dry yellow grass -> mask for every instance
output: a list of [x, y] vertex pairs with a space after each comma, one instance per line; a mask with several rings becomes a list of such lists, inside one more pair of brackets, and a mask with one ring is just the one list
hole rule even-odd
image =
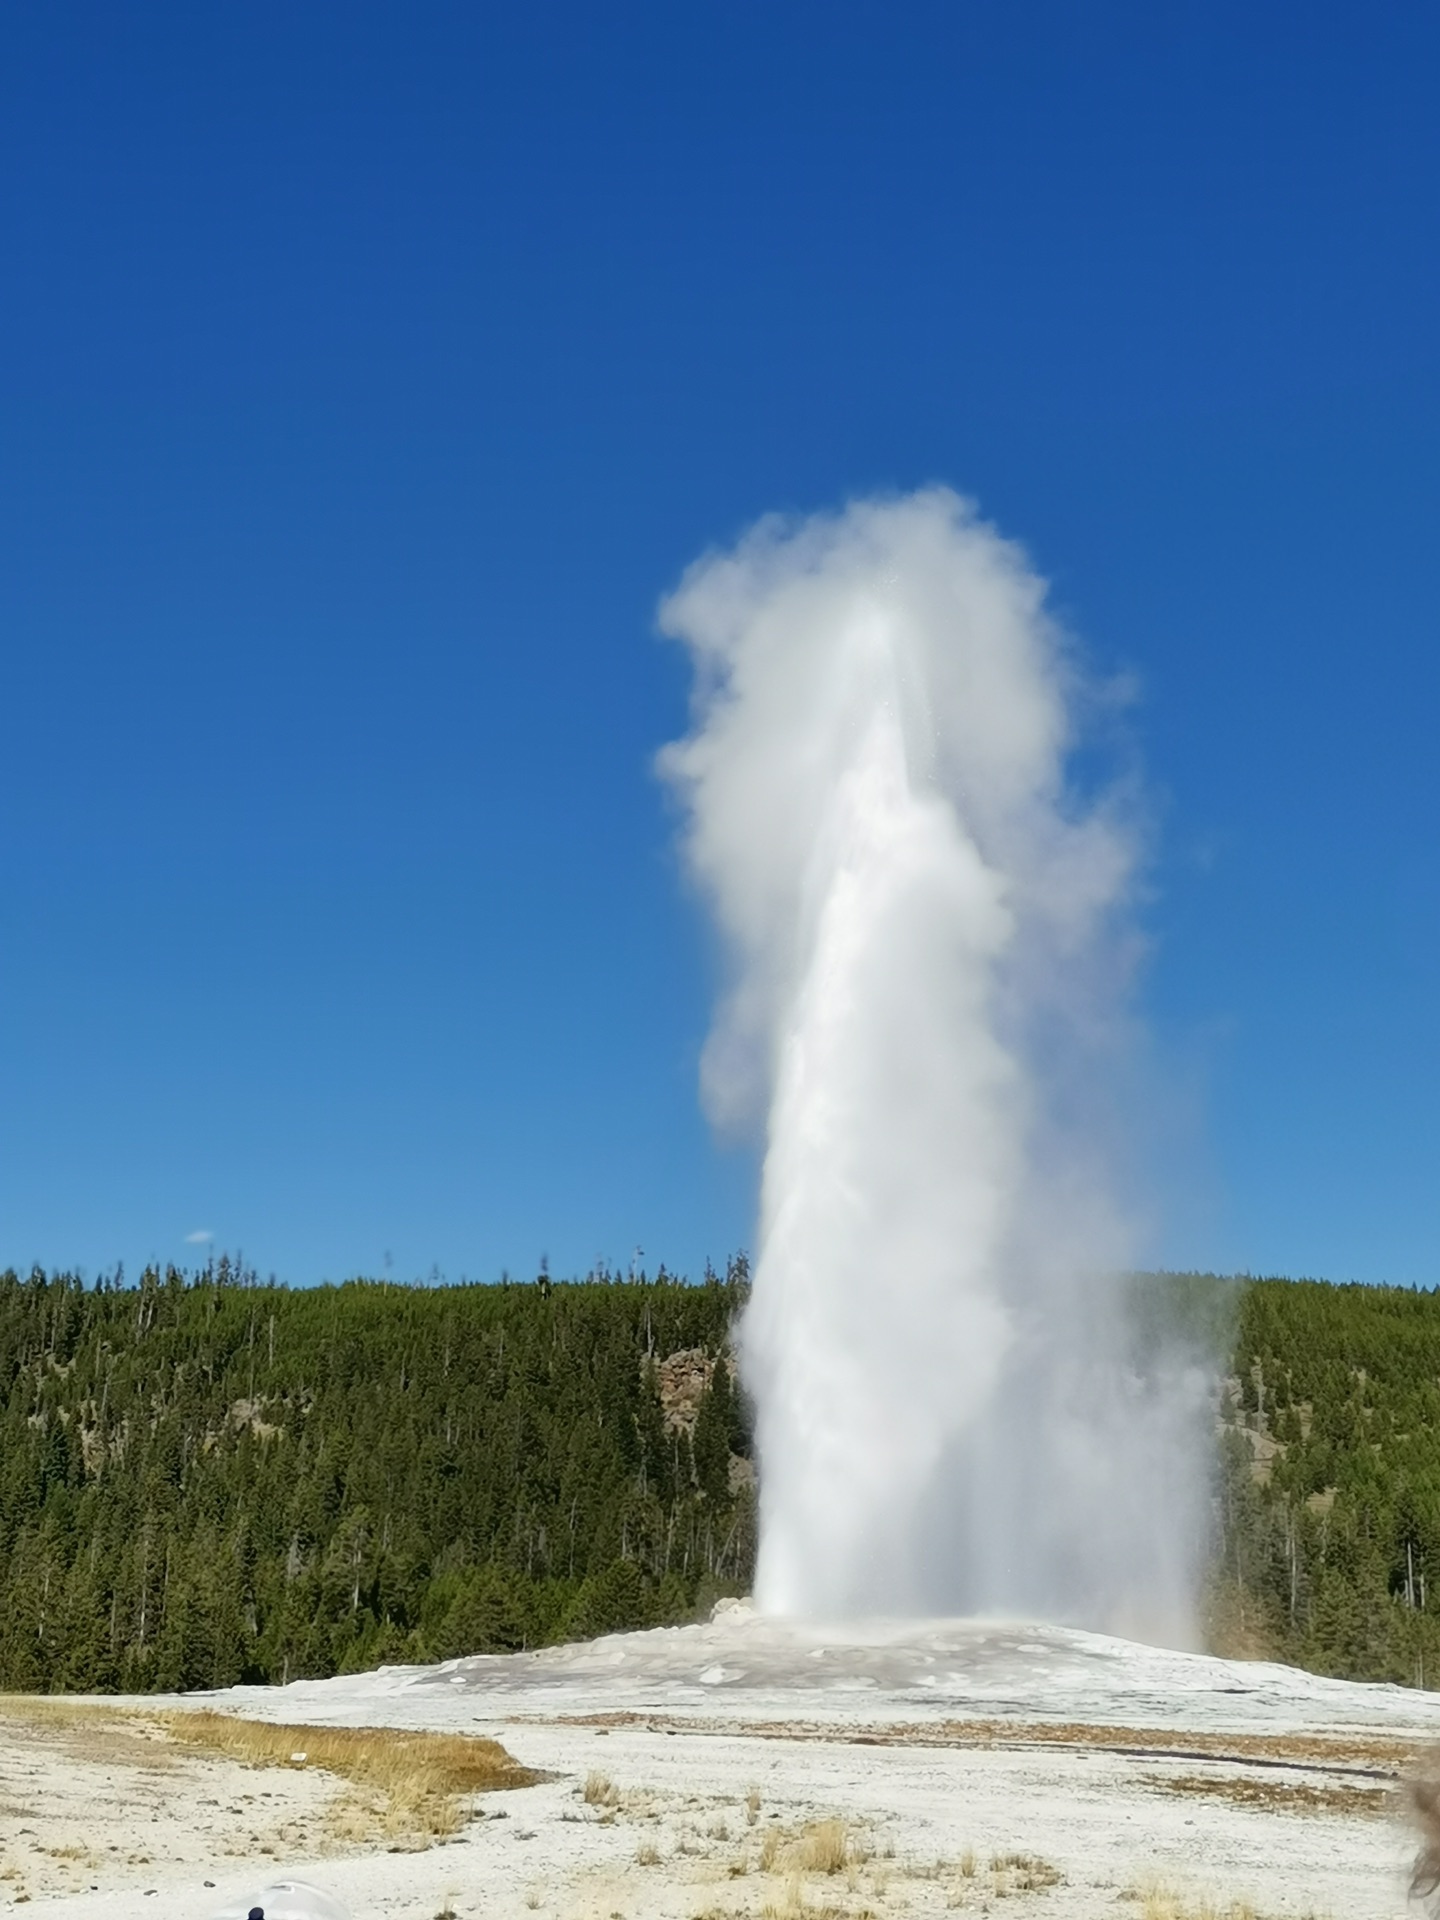
[[498, 1742], [477, 1736], [371, 1728], [329, 1728], [245, 1720], [219, 1713], [172, 1711], [155, 1716], [160, 1726], [174, 1739], [250, 1766], [319, 1769], [349, 1782], [355, 1790], [332, 1809], [331, 1822], [339, 1838], [358, 1841], [379, 1825], [387, 1834], [439, 1838], [455, 1833], [467, 1818], [463, 1802], [476, 1794], [531, 1785], [541, 1776], [520, 1765]]
[[762, 1910], [763, 1920], [791, 1920], [803, 1910], [805, 1905], [801, 1877], [798, 1873], [792, 1873], [788, 1877], [784, 1902], [767, 1902]]
[[1259, 1920], [1255, 1910], [1248, 1902], [1236, 1901], [1222, 1907], [1215, 1906], [1207, 1898], [1194, 1905], [1172, 1890], [1154, 1888], [1142, 1897], [1141, 1913], [1144, 1920]]
[[796, 1863], [804, 1870], [834, 1875], [844, 1870], [848, 1851], [846, 1827], [841, 1820], [832, 1818], [813, 1823], [802, 1836], [796, 1850]]
[[533, 1785], [541, 1776], [517, 1762], [496, 1740], [473, 1735], [406, 1731], [384, 1727], [331, 1728], [247, 1720], [221, 1713], [170, 1711], [156, 1717], [174, 1738], [253, 1766], [314, 1767], [358, 1783], [385, 1789], [418, 1784], [424, 1791], [472, 1794]]
[[[1213, 1901], [1207, 1896], [1188, 1896], [1161, 1881], [1148, 1881], [1123, 1893], [1121, 1899], [1138, 1901], [1140, 1920], [1265, 1920], [1250, 1902], [1240, 1899], [1224, 1902]], [[1312, 1911], [1306, 1913], [1305, 1920], [1323, 1920]]]
[[869, 1856], [868, 1850], [853, 1845], [843, 1819], [828, 1818], [811, 1823], [797, 1834], [773, 1828], [766, 1831], [761, 1844], [759, 1863], [762, 1871], [769, 1873], [784, 1871], [796, 1876], [807, 1872], [834, 1876]]
[[115, 1765], [160, 1770], [174, 1764], [165, 1734], [158, 1723], [158, 1716], [144, 1710], [123, 1709], [96, 1702], [70, 1700], [63, 1696], [0, 1695], [0, 1726], [6, 1721], [23, 1723], [26, 1735], [79, 1758]]
[[[853, 1911], [833, 1904], [813, 1905], [806, 1902], [801, 1877], [797, 1872], [789, 1878], [783, 1903], [768, 1903], [762, 1910], [762, 1920], [878, 1920], [872, 1908], [863, 1906]], [[701, 1916], [698, 1920], [706, 1920], [706, 1916]]]
[[1037, 1856], [1022, 1852], [1013, 1852], [991, 1857], [990, 1866], [994, 1891], [998, 1895], [1044, 1891], [1061, 1884], [1064, 1877], [1054, 1865]]
[[62, 1694], [0, 1693], [0, 1714], [10, 1717], [30, 1719], [70, 1719], [110, 1715], [120, 1711], [104, 1701], [76, 1698]]
[[593, 1769], [588, 1774], [583, 1787], [583, 1798], [586, 1805], [612, 1809], [620, 1804], [621, 1793], [607, 1774]]

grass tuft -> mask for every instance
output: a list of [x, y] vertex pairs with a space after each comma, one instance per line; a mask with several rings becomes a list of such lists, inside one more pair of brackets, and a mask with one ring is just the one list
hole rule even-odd
[[1023, 1852], [1012, 1852], [991, 1857], [990, 1865], [996, 1894], [1044, 1891], [1062, 1883], [1064, 1877], [1056, 1867], [1038, 1856]]
[[833, 1818], [813, 1823], [802, 1836], [796, 1851], [796, 1863], [804, 1870], [830, 1875], [843, 1871], [847, 1862], [847, 1833], [843, 1821]]
[[[1205, 1895], [1194, 1899], [1163, 1882], [1152, 1880], [1126, 1891], [1120, 1898], [1139, 1902], [1140, 1920], [1262, 1920], [1262, 1916], [1248, 1900], [1240, 1899], [1218, 1904]], [[1317, 1920], [1317, 1916], [1309, 1915], [1306, 1920]]]
[[834, 1875], [869, 1859], [869, 1849], [852, 1842], [844, 1821], [833, 1817], [811, 1823], [798, 1834], [777, 1828], [768, 1828], [762, 1839], [759, 1858], [760, 1870], [769, 1873], [785, 1871], [794, 1875], [809, 1873]]

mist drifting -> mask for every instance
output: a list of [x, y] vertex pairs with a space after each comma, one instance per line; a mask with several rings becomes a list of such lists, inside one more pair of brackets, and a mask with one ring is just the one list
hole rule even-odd
[[1024, 1614], [1182, 1642], [1190, 1639], [1201, 1489], [1194, 1380], [1135, 1371], [1117, 1275], [1133, 1257], [1133, 1235], [1109, 1168], [1116, 1087], [1125, 1067], [1135, 839], [1113, 798], [1082, 798], [1068, 773], [1087, 690], [1025, 558], [949, 490], [935, 489], [803, 521], [764, 520], [731, 551], [700, 559], [661, 609], [661, 627], [687, 645], [696, 671], [692, 730], [660, 760], [686, 811], [685, 854], [722, 937], [731, 970], [703, 1059], [703, 1097], [717, 1123], [763, 1122], [765, 1145], [752, 1302], [739, 1333], [742, 1374], [755, 1405], [762, 1484], [757, 1600], [767, 1610], [815, 1614], [981, 1612]]

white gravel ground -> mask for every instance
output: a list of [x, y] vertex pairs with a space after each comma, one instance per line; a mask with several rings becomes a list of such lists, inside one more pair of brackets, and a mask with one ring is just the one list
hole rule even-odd
[[[313, 1771], [249, 1771], [188, 1755], [146, 1767], [114, 1761], [107, 1791], [81, 1754], [7, 1751], [0, 1779], [0, 1848], [24, 1870], [7, 1885], [56, 1918], [138, 1913], [152, 1920], [199, 1920], [280, 1871], [332, 1888], [359, 1919], [432, 1920], [443, 1911], [508, 1920], [801, 1920], [927, 1920], [954, 1912], [1143, 1920], [1161, 1884], [1199, 1910], [1245, 1901], [1258, 1913], [1373, 1920], [1404, 1914], [1412, 1844], [1394, 1784], [1440, 1734], [1440, 1696], [1327, 1681], [1280, 1667], [1224, 1662], [1048, 1627], [966, 1621], [836, 1628], [759, 1620], [737, 1607], [706, 1626], [608, 1638], [576, 1648], [206, 1696], [203, 1703], [247, 1716], [312, 1723], [488, 1732], [550, 1779], [530, 1789], [488, 1796], [461, 1836], [424, 1852], [335, 1851], [323, 1832]], [[836, 1817], [846, 1823], [849, 1861], [835, 1874], [797, 1869], [785, 1849], [809, 1824]], [[97, 1840], [106, 1817], [127, 1842]], [[89, 1853], [66, 1861], [79, 1833]]]

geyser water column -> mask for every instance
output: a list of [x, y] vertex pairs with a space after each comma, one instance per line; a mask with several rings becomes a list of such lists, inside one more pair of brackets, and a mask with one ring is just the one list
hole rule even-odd
[[764, 1117], [765, 1151], [752, 1300], [740, 1331], [741, 1371], [757, 1412], [761, 1534], [756, 1598], [768, 1610], [814, 1613], [1008, 1611], [1181, 1640], [1188, 1639], [1199, 1514], [1194, 1382], [1133, 1368], [1117, 1275], [1132, 1248], [1107, 1168], [1117, 1069], [1125, 1054], [1132, 837], [1113, 799], [1082, 801], [1066, 780], [1077, 709], [1088, 696], [1025, 559], [948, 490], [936, 489], [801, 522], [764, 520], [731, 552], [700, 559], [661, 609], [662, 628], [688, 645], [695, 668], [693, 729], [660, 760], [686, 811], [685, 854], [722, 933], [731, 971], [703, 1059], [704, 1098], [719, 1123]]

